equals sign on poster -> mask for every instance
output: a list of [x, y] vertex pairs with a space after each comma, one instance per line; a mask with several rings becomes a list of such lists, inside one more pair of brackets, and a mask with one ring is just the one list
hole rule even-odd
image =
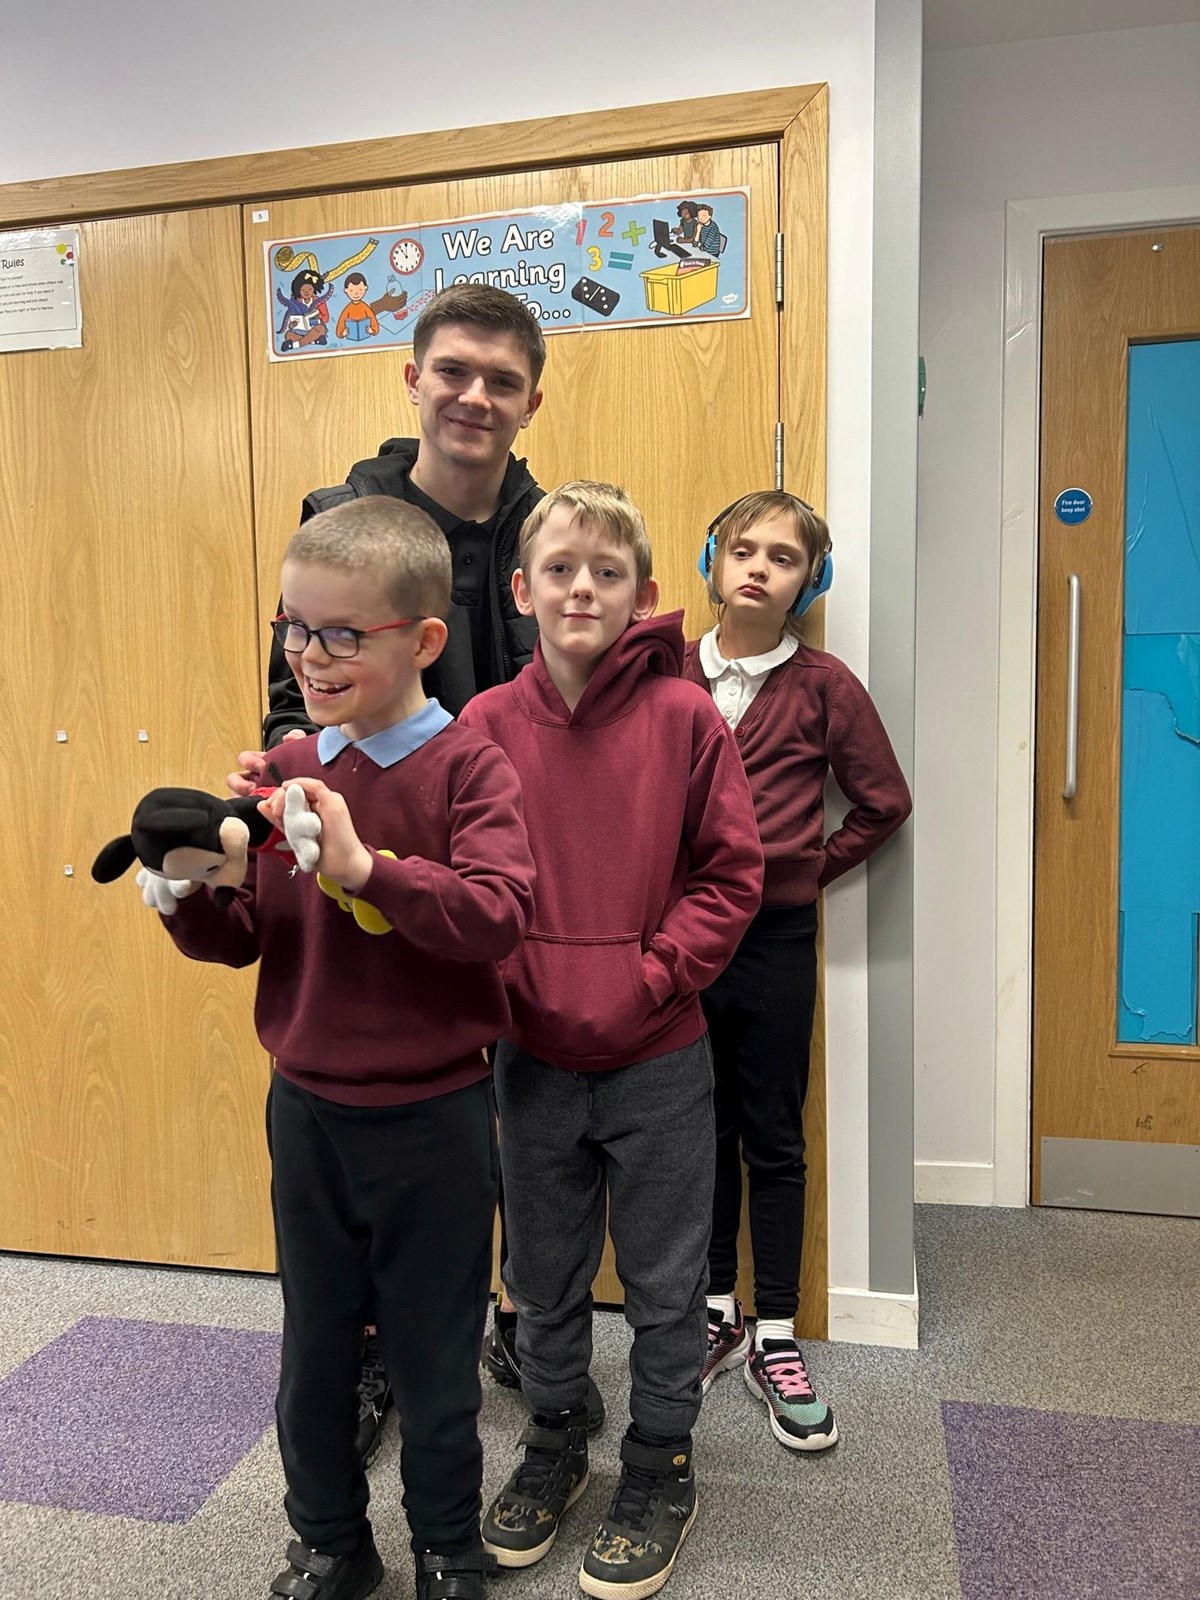
[[608, 263], [610, 269], [621, 270], [632, 270], [634, 258], [632, 253], [614, 252], [609, 252]]

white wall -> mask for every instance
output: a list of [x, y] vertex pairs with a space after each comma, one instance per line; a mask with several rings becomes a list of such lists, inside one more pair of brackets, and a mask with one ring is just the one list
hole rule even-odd
[[[109, 7], [69, 0], [53, 8], [23, 7], [5, 22], [5, 136], [0, 146], [0, 182], [523, 118], [809, 82], [831, 84], [829, 379], [829, 516], [839, 548], [839, 584], [828, 613], [828, 645], [867, 678], [868, 651], [871, 394], [874, 0], [762, 0], [738, 10], [719, 0], [694, 0], [683, 12], [612, 0], [586, 25], [570, 7], [543, 0], [460, 8], [403, 5], [365, 13], [361, 8], [302, 7], [290, 25], [288, 7], [255, 0], [214, 0], [186, 16], [156, 0], [116, 0]], [[852, 1289], [869, 1283], [866, 1030], [866, 885], [861, 876], [830, 895], [827, 907], [831, 1283]]]
[[[1197, 182], [1200, 158], [1200, 24], [1186, 24], [930, 53], [925, 62], [920, 341], [928, 369], [928, 397], [920, 434], [916, 781], [915, 1032], [917, 1198], [991, 1203], [995, 1084], [996, 738], [1005, 202], [1054, 196], [1151, 189]], [[1024, 894], [1024, 885], [1003, 885], [1001, 893]]]

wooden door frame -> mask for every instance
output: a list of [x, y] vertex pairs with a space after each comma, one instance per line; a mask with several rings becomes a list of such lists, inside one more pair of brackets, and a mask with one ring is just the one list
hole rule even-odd
[[1132, 229], [1200, 221], [1200, 185], [1010, 202], [1006, 209], [997, 745], [997, 813], [995, 899], [996, 1020], [992, 1204], [1019, 1207], [1029, 1204], [1031, 1163], [1032, 998], [1034, 757], [1041, 345], [1042, 249], [1046, 236]]
[[[778, 383], [785, 486], [824, 511], [827, 496], [828, 84], [819, 83], [462, 129], [45, 179], [0, 186], [0, 229], [65, 224], [114, 216], [253, 202], [483, 176], [488, 174], [769, 143], [779, 146], [779, 229], [786, 242], [786, 287], [781, 306]], [[814, 1030], [805, 1126], [809, 1146], [823, 1155], [810, 1174], [810, 1246], [816, 1304], [802, 1301], [801, 1332], [805, 1337], [825, 1338], [829, 1322], [827, 1150], [823, 995]], [[823, 607], [805, 637], [823, 643]]]
[[56, 225], [107, 217], [479, 176], [504, 171], [576, 165], [750, 143], [778, 142], [780, 149], [780, 228], [788, 240], [788, 286], [781, 317], [781, 402], [787, 484], [823, 509], [826, 495], [826, 347], [828, 192], [828, 84], [820, 83], [469, 128], [36, 180], [0, 186], [0, 229]]

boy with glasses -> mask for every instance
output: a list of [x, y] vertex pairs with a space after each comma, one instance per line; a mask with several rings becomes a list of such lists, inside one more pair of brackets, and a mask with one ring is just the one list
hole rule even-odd
[[[259, 1037], [277, 1063], [267, 1103], [273, 1204], [285, 1317], [277, 1416], [293, 1541], [270, 1594], [300, 1600], [364, 1600], [384, 1574], [366, 1515], [369, 1492], [356, 1440], [355, 1396], [364, 1323], [371, 1314], [405, 1420], [402, 1465], [419, 1600], [482, 1600], [489, 1566], [478, 1533], [481, 1485], [479, 1350], [487, 1304], [497, 1167], [487, 1048], [509, 1024], [498, 964], [518, 946], [528, 923], [534, 878], [516, 774], [494, 743], [458, 724], [422, 690], [421, 675], [444, 647], [452, 568], [446, 541], [426, 513], [386, 497], [367, 497], [325, 512], [304, 525], [288, 546], [283, 565], [281, 614], [273, 625], [317, 732], [273, 751], [274, 777], [300, 786], [321, 822], [319, 876], [291, 875], [283, 859], [263, 854], [231, 904], [221, 907], [197, 882], [171, 885], [179, 903], [163, 924], [185, 955], [238, 967], [260, 962], [255, 1016]], [[286, 796], [281, 787], [261, 807], [278, 825]]]
[[[414, 331], [413, 358], [404, 371], [408, 395], [418, 410], [419, 438], [386, 440], [376, 457], [354, 465], [345, 484], [312, 492], [303, 503], [301, 523], [321, 511], [364, 495], [388, 495], [427, 511], [441, 531], [451, 553], [453, 578], [446, 647], [425, 671], [425, 689], [455, 716], [477, 692], [512, 679], [532, 657], [537, 623], [521, 614], [511, 591], [521, 525], [543, 493], [512, 447], [539, 410], [546, 346], [539, 326], [516, 297], [489, 285], [461, 284], [444, 289], [424, 310]], [[269, 666], [269, 709], [262, 728], [267, 749], [311, 731], [303, 699], [284, 653], [276, 641]], [[393, 1396], [376, 1339], [368, 1329], [363, 1355], [359, 1402], [359, 1448], [366, 1466], [375, 1458]], [[520, 1386], [520, 1372], [515, 1350], [516, 1313], [499, 1302], [482, 1360], [495, 1380], [508, 1388]], [[235, 794], [247, 794], [261, 781], [265, 753], [245, 751], [228, 783]], [[589, 1425], [593, 1431], [602, 1424], [605, 1404], [589, 1379]]]

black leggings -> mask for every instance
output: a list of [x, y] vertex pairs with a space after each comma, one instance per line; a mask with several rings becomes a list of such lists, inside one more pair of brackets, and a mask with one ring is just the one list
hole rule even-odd
[[712, 1235], [709, 1254], [710, 1294], [733, 1294], [738, 1273], [737, 1246], [742, 1199], [741, 1161], [744, 1157], [749, 1179], [749, 1209], [756, 1312], [760, 1318], [789, 1319], [797, 1312], [805, 1210], [805, 1148], [802, 1113], [807, 1084], [816, 988], [816, 905], [763, 909], [754, 918], [728, 968], [702, 996], [714, 1057], [717, 1155]]

